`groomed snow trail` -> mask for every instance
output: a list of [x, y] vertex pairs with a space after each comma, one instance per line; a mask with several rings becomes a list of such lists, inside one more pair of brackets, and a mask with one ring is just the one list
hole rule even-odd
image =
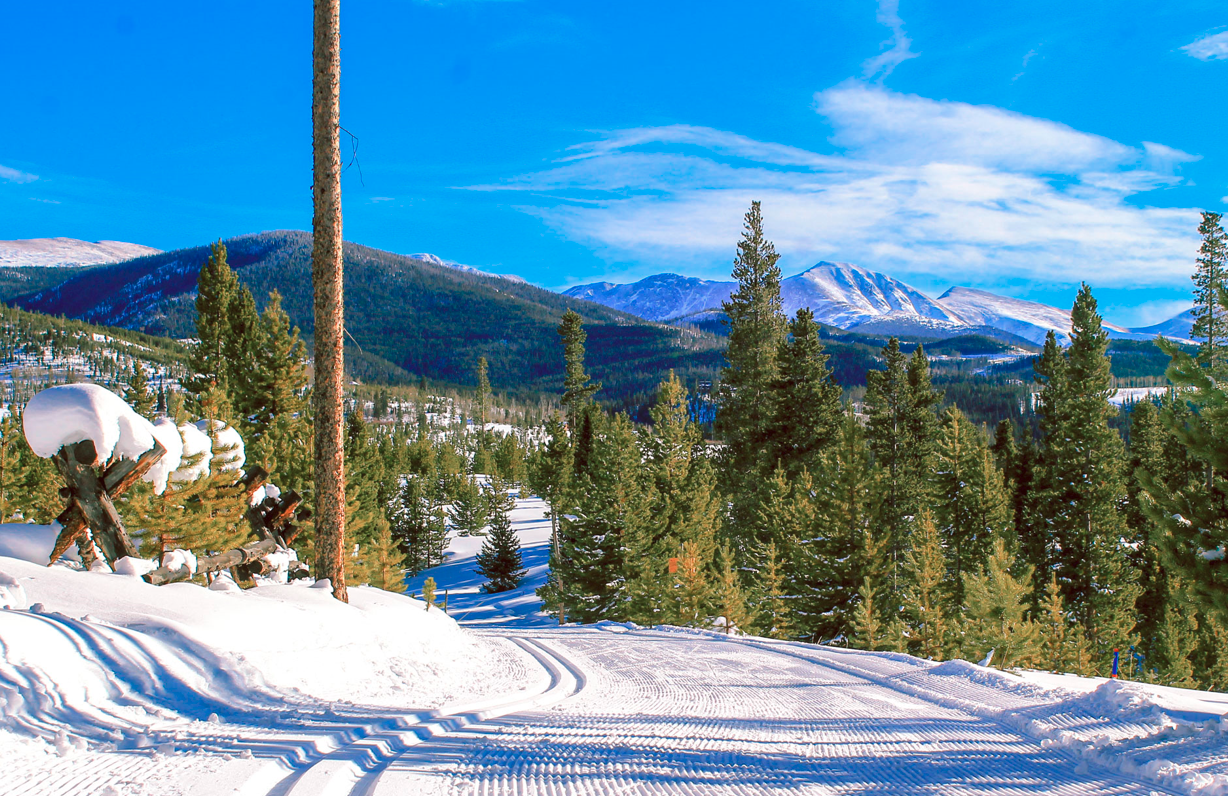
[[524, 636], [549, 647], [583, 673], [587, 686], [550, 710], [525, 711], [474, 724], [416, 746], [386, 766], [364, 796], [420, 793], [542, 796], [592, 794], [841, 794], [845, 793], [990, 794], [1144, 794], [1168, 792], [1085, 763], [993, 720], [905, 692], [889, 683], [908, 664], [869, 656], [884, 667], [880, 677], [868, 669], [863, 676], [841, 661], [841, 652], [800, 645], [607, 627], [484, 631]]

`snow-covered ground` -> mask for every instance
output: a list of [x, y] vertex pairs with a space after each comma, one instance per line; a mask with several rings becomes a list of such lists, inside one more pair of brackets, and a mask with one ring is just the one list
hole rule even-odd
[[1163, 395], [1168, 389], [1168, 387], [1144, 387], [1142, 388], [1120, 388], [1115, 391], [1113, 395], [1109, 398], [1109, 402], [1120, 406], [1129, 403], [1140, 401], [1150, 397]]
[[115, 241], [90, 242], [62, 237], [57, 238], [31, 239], [0, 241], [0, 266], [38, 266], [47, 267], [88, 265], [115, 262], [160, 253], [158, 249], [138, 244]]
[[1004, 673], [960, 661], [937, 664], [903, 655], [859, 652], [677, 628], [646, 629], [610, 623], [557, 627], [532, 592], [544, 580], [550, 527], [540, 499], [520, 500], [514, 515], [530, 575], [520, 590], [499, 595], [482, 594], [473, 563], [482, 537], [453, 539], [446, 563], [412, 579], [413, 592], [431, 575], [448, 595], [448, 616], [408, 597], [355, 587], [348, 607], [334, 602], [325, 590], [301, 584], [219, 592], [186, 583], [154, 588], [135, 578], [46, 567], [0, 556], [0, 589], [16, 604], [0, 614], [3, 793], [198, 794], [683, 794], [884, 793], [927, 794], [1228, 794], [1228, 696], [1036, 672]]
[[493, 594], [486, 593], [482, 587], [486, 581], [477, 571], [476, 557], [485, 537], [474, 536], [466, 537], [454, 536], [445, 550], [446, 563], [409, 578], [408, 588], [411, 593], [421, 594], [425, 579], [433, 576], [437, 585], [439, 602], [447, 594], [449, 613], [462, 624], [475, 625], [495, 623], [550, 624], [557, 621], [542, 613], [542, 600], [536, 596], [536, 589], [544, 585], [548, 569], [551, 526], [545, 502], [538, 497], [519, 500], [511, 515], [512, 522], [519, 535], [526, 578], [517, 590]]

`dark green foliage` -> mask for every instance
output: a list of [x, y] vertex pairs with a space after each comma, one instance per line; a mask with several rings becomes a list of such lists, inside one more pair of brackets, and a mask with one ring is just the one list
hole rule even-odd
[[789, 326], [790, 338], [781, 344], [778, 355], [778, 374], [771, 386], [773, 417], [764, 445], [768, 463], [784, 467], [792, 475], [803, 469], [814, 469], [819, 457], [836, 436], [841, 416], [841, 388], [834, 381], [812, 312], [802, 308]]
[[764, 235], [760, 203], [754, 202], [745, 217], [744, 229], [732, 270], [739, 287], [722, 306], [728, 320], [729, 337], [725, 354], [727, 364], [721, 373], [717, 427], [725, 441], [722, 462], [725, 484], [733, 499], [731, 529], [739, 555], [746, 554], [746, 540], [738, 538], [746, 532], [755, 510], [752, 485], [773, 469], [774, 463], [764, 460], [763, 447], [772, 426], [773, 386], [779, 374], [777, 359], [785, 339], [785, 320], [781, 309], [779, 256]]
[[1194, 298], [1194, 320], [1190, 333], [1191, 337], [1200, 341], [1198, 357], [1199, 363], [1217, 373], [1228, 363], [1228, 312], [1221, 300], [1222, 293], [1228, 286], [1228, 239], [1221, 224], [1222, 214], [1203, 211], [1199, 231], [1202, 238], [1196, 270], [1192, 277], [1195, 285]]
[[196, 284], [195, 317], [195, 329], [196, 343], [192, 346], [189, 362], [192, 377], [183, 384], [193, 395], [202, 395], [212, 386], [224, 387], [225, 377], [228, 369], [226, 363], [226, 348], [229, 337], [229, 311], [238, 291], [237, 277], [228, 263], [226, 246], [220, 240], [211, 247], [210, 255], [201, 266]]
[[144, 417], [152, 419], [157, 398], [150, 390], [147, 374], [143, 363], [138, 360], [134, 362], [131, 376], [128, 382], [128, 388], [124, 395], [125, 399], [136, 412]]
[[1068, 608], [1083, 625], [1101, 656], [1114, 647], [1129, 647], [1135, 619], [1135, 601], [1138, 595], [1137, 576], [1120, 541], [1128, 535], [1124, 516], [1118, 507], [1126, 500], [1123, 442], [1108, 422], [1117, 410], [1107, 401], [1113, 391], [1106, 352], [1108, 342], [1089, 287], [1082, 286], [1072, 312], [1072, 342], [1067, 352], [1062, 352], [1049, 340], [1037, 368], [1038, 381], [1042, 384], [1040, 399], [1043, 439], [1041, 462], [1043, 477], [1032, 534], [1046, 530], [1054, 545], [1047, 551], [1046, 564], [1055, 570]]
[[552, 560], [552, 569], [556, 568], [558, 597], [568, 616], [580, 622], [590, 622], [602, 618], [620, 619], [624, 616], [626, 589], [624, 558], [625, 539], [638, 535], [647, 519], [648, 504], [639, 474], [640, 454], [633, 425], [625, 415], [606, 416], [590, 411], [585, 416], [590, 418], [593, 430], [591, 455], [584, 471], [576, 475], [572, 488], [571, 512], [561, 518], [559, 533], [559, 555]]
[[885, 369], [867, 374], [868, 384], [865, 401], [869, 442], [877, 464], [884, 470], [884, 488], [882, 513], [882, 534], [892, 568], [889, 589], [898, 590], [899, 569], [911, 526], [911, 518], [918, 516], [925, 498], [936, 438], [937, 420], [935, 412], [942, 395], [933, 390], [929, 380], [928, 364], [922, 348], [918, 347], [911, 357], [906, 357], [893, 337], [883, 351]]
[[488, 581], [484, 587], [487, 592], [502, 592], [518, 588], [526, 572], [522, 567], [522, 559], [519, 538], [512, 528], [509, 513], [514, 507], [514, 500], [509, 494], [506, 484], [498, 480], [492, 480], [488, 496], [490, 508], [490, 530], [477, 557], [478, 570]]

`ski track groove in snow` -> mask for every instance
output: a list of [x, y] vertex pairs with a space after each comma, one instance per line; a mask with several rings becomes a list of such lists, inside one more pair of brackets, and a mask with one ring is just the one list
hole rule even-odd
[[[388, 766], [365, 796], [390, 796], [401, 793], [544, 796], [548, 794], [740, 794], [889, 792], [893, 793], [1096, 794], [1145, 794], [1166, 791], [1096, 767], [1088, 768], [1059, 749], [1049, 749], [1004, 724], [919, 695], [891, 687], [871, 670], [862, 672], [827, 661], [828, 651], [796, 645], [814, 654], [798, 653], [791, 645], [658, 632], [572, 628], [536, 629], [521, 632], [538, 640], [548, 639], [588, 675], [588, 688], [550, 710], [509, 714], [424, 743]], [[923, 667], [871, 656], [871, 668], [882, 668], [881, 676], [920, 673]], [[1002, 704], [1000, 691], [986, 690]]]

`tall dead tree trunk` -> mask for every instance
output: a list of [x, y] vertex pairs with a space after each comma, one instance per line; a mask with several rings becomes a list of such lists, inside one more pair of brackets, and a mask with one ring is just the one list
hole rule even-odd
[[313, 255], [315, 380], [314, 391], [316, 576], [331, 579], [334, 597], [348, 602], [344, 571], [345, 517], [343, 434], [343, 260], [339, 132], [339, 73], [340, 69], [339, 0], [314, 0], [313, 93]]

